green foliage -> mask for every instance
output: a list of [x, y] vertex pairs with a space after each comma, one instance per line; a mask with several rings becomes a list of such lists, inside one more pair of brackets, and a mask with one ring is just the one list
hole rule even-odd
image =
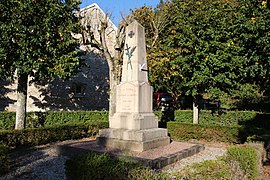
[[258, 162], [259, 162], [256, 150], [254, 147], [248, 146], [232, 146], [227, 149], [227, 153], [225, 156], [221, 157], [216, 160], [209, 160], [198, 163], [195, 163], [190, 166], [185, 167], [183, 170], [173, 175], [178, 179], [183, 179], [181, 178], [190, 179], [247, 179], [257, 179], [258, 173]]
[[0, 144], [0, 175], [2, 175], [8, 172], [9, 166], [9, 158], [8, 156], [9, 148], [5, 145], [1, 143]]
[[259, 96], [260, 98], [259, 92], [259, 88], [257, 86], [249, 84], [245, 84], [241, 86], [239, 90], [232, 91], [234, 92], [232, 93], [234, 98], [239, 99], [243, 102], [241, 103], [252, 103], [252, 101], [258, 99]]
[[108, 127], [108, 122], [92, 122], [94, 123], [78, 124], [73, 124], [58, 126], [43, 128], [30, 129], [18, 130], [6, 130], [0, 131], [0, 142], [10, 147], [31, 146], [49, 143], [52, 142], [61, 141], [71, 139], [78, 139], [86, 137], [94, 136], [98, 133], [99, 129]]
[[[108, 121], [108, 111], [62, 111], [60, 112], [29, 112], [27, 113], [26, 122], [26, 127], [29, 128], [49, 127], [50, 126], [58, 126], [66, 124], [70, 124], [87, 123], [101, 121]], [[15, 119], [15, 113], [13, 112], [0, 112], [0, 129], [6, 129], [4, 130], [14, 129]]]
[[223, 161], [219, 160], [207, 160], [200, 163], [194, 163], [194, 164], [190, 166], [185, 168], [184, 170], [174, 176], [181, 178], [185, 177], [185, 179], [227, 179], [227, 180], [231, 179], [230, 168], [230, 166]]
[[[211, 111], [200, 111], [200, 121], [199, 123], [203, 125], [210, 125], [229, 126], [237, 126], [242, 123], [245, 122], [251, 121], [251, 120], [255, 119], [256, 115], [261, 113], [259, 113], [251, 111], [228, 111], [222, 112], [224, 113], [220, 115], [216, 114], [212, 114]], [[183, 111], [179, 110], [181, 111], [175, 111], [175, 121], [177, 122], [192, 123], [192, 117], [193, 115], [191, 110], [187, 110]]]
[[[269, 130], [270, 126], [269, 119], [270, 115], [266, 113], [260, 113], [252, 111], [229, 111], [225, 112], [221, 115], [216, 114], [212, 115], [210, 111], [201, 111], [199, 125], [192, 125], [192, 110], [186, 110], [184, 111], [175, 111], [175, 123], [171, 122], [168, 123], [168, 129], [173, 138], [173, 139], [186, 140], [194, 139], [211, 141], [238, 142], [245, 142], [246, 140], [253, 141], [263, 141], [270, 137]], [[27, 128], [45, 128], [66, 125], [97, 123], [101, 121], [108, 123], [108, 111], [65, 111], [61, 112], [33, 112], [27, 113]], [[0, 129], [14, 129], [15, 113], [11, 112], [0, 112]], [[160, 118], [161, 116], [161, 111], [155, 111], [154, 113]]]
[[[269, 95], [270, 60], [269, 56], [270, 40], [269, 32], [270, 28], [270, 7], [268, 1], [258, 0], [253, 0], [249, 1], [243, 0], [214, 0], [210, 1], [204, 0], [197, 1], [175, 0], [163, 2], [155, 9], [144, 6], [131, 12], [145, 27], [147, 34], [147, 49], [149, 68], [149, 79], [156, 92], [170, 92], [178, 103], [180, 94], [188, 94], [194, 96], [208, 93], [219, 99], [225, 94], [229, 97], [243, 103], [251, 102], [256, 98]], [[157, 36], [158, 42], [154, 47], [151, 43]], [[163, 23], [158, 23], [157, 17], [163, 20]], [[152, 23], [153, 21], [158, 28], [155, 29]], [[166, 13], [166, 17], [161, 15]]]
[[63, 111], [59, 112], [47, 112], [45, 116], [45, 120], [44, 125], [47, 126], [62, 125], [60, 124], [75, 123], [91, 122], [100, 121], [108, 121], [109, 117], [108, 115], [108, 111], [75, 111], [71, 112], [67, 111]]
[[168, 122], [167, 125], [168, 130], [170, 134], [170, 137], [174, 140], [183, 140], [185, 141], [193, 139], [210, 142], [223, 142], [236, 143], [240, 143], [243, 138], [239, 133], [242, 128], [237, 126], [220, 126], [206, 125], [202, 125], [198, 124], [198, 125], [189, 124], [174, 122]]
[[213, 1], [186, 1], [176, 0], [172, 2], [175, 9], [171, 12], [175, 14], [175, 19], [171, 22], [171, 27], [167, 30], [168, 38], [164, 39], [164, 44], [166, 48], [173, 51], [177, 49], [177, 55], [174, 60], [180, 66], [179, 70], [183, 77], [184, 87], [186, 89], [186, 94], [196, 95], [204, 93], [209, 89], [213, 87], [220, 89], [222, 91], [235, 88], [240, 78], [243, 74], [241, 70], [243, 63], [240, 58], [231, 53], [232, 52], [230, 43], [232, 38], [231, 36], [230, 27], [233, 26], [235, 15], [233, 11], [233, 2], [217, 0]]
[[79, 32], [80, 25], [78, 19], [74, 13], [81, 1], [76, 0], [72, 1], [64, 0], [63, 1], [53, 0], [42, 1], [36, 0], [24, 0], [20, 1], [16, 0], [11, 0], [9, 1], [1, 1], [0, 6], [0, 27], [1, 31], [0, 36], [0, 71], [1, 77], [13, 77], [16, 69], [17, 75], [27, 74], [33, 77], [37, 80], [50, 77], [54, 78], [57, 76], [61, 78], [70, 76], [73, 72], [75, 67], [79, 64], [78, 51], [76, 49], [79, 45], [72, 36], [71, 32], [75, 33]]
[[171, 60], [175, 58], [175, 51], [169, 51], [161, 48], [161, 42], [168, 36], [164, 33], [170, 24], [170, 21], [175, 18], [171, 14], [172, 7], [170, 1], [167, 0], [159, 3], [156, 8], [146, 6], [133, 10], [131, 17], [137, 19], [145, 28], [146, 36], [147, 54], [149, 73], [149, 79], [156, 92], [162, 92], [166, 91], [172, 94], [176, 101], [178, 100], [177, 98], [183, 93], [181, 84], [182, 82], [182, 74], [177, 70], [181, 67], [174, 61]]
[[[257, 179], [258, 173], [259, 175], [258, 166], [258, 162], [259, 162], [256, 150], [254, 147], [246, 146], [235, 146], [228, 148], [227, 153], [228, 154], [224, 157], [224, 161], [232, 166], [237, 162], [239, 165], [242, 171], [244, 171], [248, 179]], [[237, 169], [231, 169], [234, 171]]]
[[200, 120], [199, 125], [192, 124], [192, 111], [175, 111], [175, 122], [169, 122], [167, 125], [171, 137], [177, 140], [188, 140], [193, 139], [209, 141], [218, 141], [234, 143], [242, 143], [247, 141], [266, 141], [270, 136], [269, 130], [270, 126], [269, 120], [270, 114], [266, 113], [260, 113], [252, 111], [229, 111], [221, 115], [212, 115], [210, 111], [201, 111], [200, 116]]
[[80, 64], [79, 53], [79, 42], [73, 37], [72, 33], [78, 33], [80, 29], [79, 17], [74, 14], [80, 4], [80, 0], [47, 0], [43, 1], [39, 0], [10, 0], [0, 2], [0, 32], [0, 73], [1, 79], [7, 80], [14, 80], [16, 74], [17, 82], [17, 95], [18, 93], [16, 127], [18, 129], [25, 128], [25, 118], [26, 110], [28, 78], [31, 77], [31, 82], [59, 78], [67, 78], [76, 72]]
[[0, 112], [0, 129], [4, 129], [8, 130], [9, 129], [14, 129], [15, 123], [15, 113], [13, 112]]
[[128, 178], [129, 179], [134, 180], [132, 179], [141, 180], [159, 180], [164, 179], [162, 180], [170, 179], [169, 177], [170, 175], [166, 173], [158, 172], [159, 171], [152, 170], [148, 167], [140, 166], [133, 168], [129, 171]]
[[92, 152], [84, 155], [78, 156], [71, 159], [67, 161], [65, 165], [67, 178], [72, 180], [75, 179], [81, 180], [82, 179], [121, 179], [125, 180], [126, 179], [158, 179], [158, 177], [153, 171], [146, 167], [142, 166], [134, 160], [125, 158], [121, 158], [112, 157], [107, 154], [97, 154]]

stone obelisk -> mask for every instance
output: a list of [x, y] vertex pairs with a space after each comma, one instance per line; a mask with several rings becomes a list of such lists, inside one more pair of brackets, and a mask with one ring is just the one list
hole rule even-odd
[[136, 20], [126, 28], [126, 35], [123, 62], [121, 83], [116, 87], [116, 112], [109, 121], [109, 129], [101, 129], [97, 138], [97, 144], [122, 149], [126, 149], [134, 151], [142, 151], [170, 144], [170, 139], [167, 135], [167, 129], [158, 128], [158, 122], [157, 118], [153, 113], [152, 106], [153, 90], [148, 81], [145, 38], [144, 27], [140, 25]]

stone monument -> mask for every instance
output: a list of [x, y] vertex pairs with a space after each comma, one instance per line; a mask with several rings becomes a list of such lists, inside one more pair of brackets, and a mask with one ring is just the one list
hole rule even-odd
[[97, 144], [121, 149], [126, 149], [134, 151], [143, 151], [161, 146], [167, 145], [170, 143], [170, 139], [167, 135], [167, 129], [158, 128], [158, 122], [157, 118], [153, 113], [152, 106], [153, 90], [148, 81], [145, 38], [144, 27], [140, 25], [136, 20], [126, 28], [125, 50], [123, 59], [122, 76], [121, 82], [116, 89], [116, 113], [111, 118], [109, 122], [109, 129], [101, 129], [97, 138]]

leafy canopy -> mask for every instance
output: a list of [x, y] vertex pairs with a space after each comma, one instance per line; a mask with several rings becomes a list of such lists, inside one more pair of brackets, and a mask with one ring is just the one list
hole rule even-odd
[[250, 94], [252, 89], [260, 89], [262, 91], [269, 89], [270, 56], [269, 55], [270, 38], [269, 34], [270, 30], [270, 17], [269, 2], [262, 0], [215, 0], [211, 1], [203, 0], [198, 1], [180, 0], [172, 0], [171, 2], [164, 4], [167, 8], [162, 8], [150, 9], [144, 7], [146, 14], [140, 13], [137, 17], [142, 24], [147, 28], [146, 32], [151, 32], [147, 38], [153, 38], [155, 33], [150, 25], [152, 21], [155, 21], [155, 15], [159, 15], [166, 12], [167, 16], [163, 20], [171, 19], [166, 25], [163, 31], [160, 31], [158, 40], [155, 47], [147, 48], [150, 75], [150, 80], [156, 91], [167, 91], [179, 95], [183, 93], [194, 96], [206, 93], [220, 95], [224, 93], [235, 96], [239, 92], [245, 91]]
[[80, 47], [72, 36], [72, 33], [78, 32], [80, 27], [78, 19], [75, 14], [77, 8], [80, 3], [79, 0], [8, 0], [8, 1], [0, 1], [0, 73], [2, 77], [13, 77], [16, 69], [18, 75], [23, 74], [27, 74], [33, 77], [37, 80], [44, 78], [53, 77], [57, 76], [61, 78], [67, 77], [71, 75], [75, 67], [79, 64], [78, 51], [76, 48]]

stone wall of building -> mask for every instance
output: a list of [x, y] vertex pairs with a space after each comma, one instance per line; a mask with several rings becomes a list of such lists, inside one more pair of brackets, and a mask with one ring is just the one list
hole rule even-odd
[[[103, 110], [108, 109], [108, 102], [109, 80], [108, 73], [109, 75], [108, 65], [106, 61], [101, 57], [95, 54], [87, 54], [86, 66], [82, 67], [81, 72], [70, 78], [70, 80], [66, 80], [56, 79], [50, 82], [46, 81], [38, 83], [33, 83], [29, 84], [28, 88], [27, 111], [46, 111], [75, 110]], [[0, 91], [0, 111], [6, 110], [7, 111], [16, 111], [16, 101], [17, 97], [16, 93], [17, 83], [16, 81], [12, 84], [5, 81], [0, 81], [0, 87], [2, 87]]]

